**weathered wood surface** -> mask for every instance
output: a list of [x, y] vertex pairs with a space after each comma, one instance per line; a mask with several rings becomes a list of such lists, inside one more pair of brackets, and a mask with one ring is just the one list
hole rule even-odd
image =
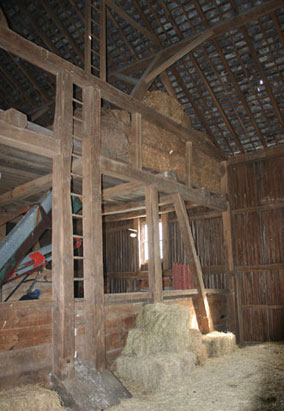
[[86, 343], [86, 351], [87, 361], [99, 371], [105, 369], [105, 344], [104, 321], [104, 289], [103, 266], [102, 231], [101, 192], [101, 172], [99, 167], [99, 163], [101, 143], [101, 98], [99, 90], [90, 87], [83, 90], [84, 114], [84, 118], [86, 129], [86, 137], [83, 142], [83, 230], [84, 252], [84, 293], [86, 301], [86, 319], [88, 326], [85, 333]]
[[74, 82], [82, 87], [87, 86], [94, 86], [100, 88], [102, 93], [103, 98], [128, 111], [141, 113], [144, 119], [149, 121], [161, 128], [166, 129], [174, 134], [178, 134], [185, 141], [190, 140], [201, 150], [220, 159], [225, 157], [220, 151], [210, 143], [201, 140], [198, 133], [193, 130], [186, 129], [165, 117], [145, 106], [135, 99], [123, 93], [109, 84], [73, 65], [67, 61], [52, 53], [30, 42], [14, 32], [2, 26], [0, 29], [0, 46], [5, 50], [12, 53], [53, 74], [58, 74], [62, 69], [72, 74]]
[[177, 195], [173, 196], [175, 208], [183, 242], [186, 255], [189, 261], [191, 272], [192, 277], [195, 285], [198, 291], [197, 302], [198, 311], [197, 315], [200, 327], [204, 333], [213, 331], [214, 327], [206, 294], [203, 280], [201, 264], [197, 254], [188, 217], [184, 203], [181, 198], [179, 194], [175, 194]]
[[159, 234], [159, 224], [158, 201], [158, 191], [152, 186], [145, 186], [146, 219], [148, 231], [148, 241], [149, 259], [148, 263], [149, 277], [149, 289], [152, 294], [153, 292], [153, 299], [154, 303], [162, 301], [162, 271], [160, 255]]
[[52, 368], [52, 317], [53, 301], [45, 301], [44, 305], [41, 301], [19, 301], [17, 302], [0, 304], [0, 388], [3, 389], [12, 387], [19, 384], [30, 383], [34, 383], [46, 380], [48, 375]]
[[281, 296], [284, 255], [284, 159], [282, 150], [273, 150], [274, 157], [267, 156], [264, 152], [256, 154], [249, 162], [238, 162], [232, 161], [229, 169], [232, 215], [232, 225], [234, 242], [233, 246], [237, 297], [239, 304], [240, 337], [245, 342], [251, 342], [277, 340], [283, 340], [283, 302]]
[[52, 258], [53, 280], [53, 295], [55, 303], [54, 309], [53, 330], [54, 335], [53, 348], [54, 361], [53, 362], [55, 374], [62, 378], [66, 378], [74, 373], [74, 353], [75, 349], [74, 330], [74, 286], [73, 279], [74, 275], [73, 256], [73, 252], [71, 196], [71, 176], [72, 130], [72, 120], [73, 110], [72, 106], [73, 92], [73, 84], [70, 75], [63, 74], [58, 75], [57, 82], [57, 87], [55, 121], [55, 135], [61, 143], [61, 154], [55, 158], [53, 163], [52, 222], [52, 238], [53, 254]]

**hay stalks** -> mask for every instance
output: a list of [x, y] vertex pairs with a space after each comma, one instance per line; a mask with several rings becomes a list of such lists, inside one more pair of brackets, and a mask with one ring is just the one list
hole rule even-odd
[[227, 354], [232, 353], [236, 348], [236, 340], [235, 335], [229, 332], [225, 333], [215, 331], [202, 336], [202, 342], [206, 347], [209, 357], [218, 357]]
[[5, 391], [0, 391], [0, 407], [1, 411], [60, 411], [65, 410], [61, 404], [60, 398], [56, 392], [46, 389], [41, 386], [37, 385], [25, 385], [27, 386], [18, 387]]

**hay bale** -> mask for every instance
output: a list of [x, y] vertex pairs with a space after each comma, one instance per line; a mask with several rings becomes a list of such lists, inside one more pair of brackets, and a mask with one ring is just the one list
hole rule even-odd
[[177, 335], [173, 335], [169, 334], [165, 336], [164, 334], [160, 335], [145, 330], [143, 329], [137, 328], [129, 331], [126, 345], [122, 352], [122, 355], [131, 356], [144, 356], [153, 355], [161, 353], [182, 353], [191, 350], [191, 345], [190, 334], [188, 330], [185, 330], [184, 332]]
[[188, 117], [184, 111], [178, 100], [166, 93], [161, 91], [148, 91], [143, 99], [143, 103], [149, 107], [154, 109], [154, 110], [167, 117], [179, 124], [184, 124], [186, 121], [189, 126], [188, 120], [189, 121]]
[[192, 351], [195, 353], [197, 361], [195, 362], [199, 365], [204, 365], [208, 359], [208, 355], [206, 347], [202, 342], [202, 336], [201, 332], [197, 329], [190, 329], [191, 347]]
[[236, 340], [235, 335], [229, 332], [225, 333], [215, 331], [202, 336], [202, 342], [206, 347], [209, 357], [218, 357], [233, 352], [236, 348]]
[[195, 353], [189, 352], [187, 353], [166, 355], [168, 354], [161, 354], [153, 356], [142, 357], [128, 356], [120, 356], [117, 360], [116, 365], [117, 369], [117, 373], [124, 381], [142, 385], [147, 391], [156, 391], [172, 383], [173, 380], [182, 379], [189, 375], [195, 366], [196, 358]]
[[25, 385], [27, 386], [17, 387], [10, 390], [0, 392], [0, 407], [1, 411], [61, 411], [65, 409], [61, 404], [60, 398], [56, 392], [44, 388], [38, 385]]
[[144, 306], [142, 311], [139, 314], [136, 321], [136, 327], [141, 328], [155, 334], [160, 335], [168, 336], [169, 335], [180, 335], [189, 330], [189, 326], [190, 314], [188, 308], [185, 307], [178, 304], [172, 304], [170, 305], [162, 303], [157, 303], [153, 304], [148, 304]]

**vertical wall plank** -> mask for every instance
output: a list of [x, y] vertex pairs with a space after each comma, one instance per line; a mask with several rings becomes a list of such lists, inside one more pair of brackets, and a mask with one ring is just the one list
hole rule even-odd
[[153, 301], [158, 302], [162, 301], [162, 272], [160, 256], [159, 245], [159, 225], [158, 202], [158, 193], [157, 189], [150, 185], [145, 187], [146, 216], [148, 231], [149, 263], [148, 261], [149, 281], [149, 288], [153, 295]]
[[74, 371], [74, 366], [73, 362], [74, 356], [74, 312], [73, 253], [71, 197], [70, 188], [71, 179], [70, 175], [72, 144], [72, 111], [73, 83], [70, 75], [64, 72], [57, 75], [56, 102], [55, 120], [54, 129], [55, 135], [61, 142], [61, 154], [54, 159], [53, 164], [53, 177], [52, 186], [53, 190], [52, 213], [52, 253], [53, 279], [52, 283], [53, 289], [53, 297], [55, 301], [54, 309], [53, 330], [53, 364], [54, 372], [61, 378], [65, 378], [71, 376]]
[[207, 333], [213, 331], [214, 327], [206, 294], [203, 279], [202, 270], [199, 258], [197, 254], [187, 213], [184, 202], [179, 193], [173, 195], [175, 209], [183, 241], [185, 253], [189, 264], [192, 277], [198, 291], [197, 300], [197, 317], [200, 328], [202, 332]]
[[86, 321], [88, 325], [86, 328], [86, 356], [88, 363], [93, 365], [98, 370], [103, 370], [105, 367], [105, 339], [104, 316], [104, 289], [103, 266], [102, 225], [101, 200], [101, 173], [99, 165], [100, 163], [101, 141], [101, 101], [100, 90], [95, 90], [92, 86], [83, 90], [83, 105], [84, 119], [86, 127], [86, 136], [83, 142], [83, 234], [84, 260], [84, 276], [85, 280], [84, 293], [86, 304]]
[[170, 256], [169, 237], [169, 228], [168, 217], [168, 213], [166, 213], [161, 215], [161, 218], [163, 230], [163, 270], [168, 270], [170, 267]]

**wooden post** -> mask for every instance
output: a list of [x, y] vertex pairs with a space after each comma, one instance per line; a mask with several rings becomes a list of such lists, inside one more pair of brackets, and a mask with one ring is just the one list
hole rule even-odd
[[[0, 227], [0, 242], [5, 239], [6, 233], [6, 224], [1, 224]], [[2, 285], [0, 285], [0, 302], [2, 302]]]
[[107, 76], [106, 61], [106, 9], [105, 0], [101, 0], [100, 3], [100, 78], [104, 81], [106, 81]]
[[75, 348], [74, 337], [74, 281], [72, 225], [71, 195], [70, 188], [71, 179], [70, 175], [72, 144], [72, 110], [73, 84], [70, 74], [63, 72], [57, 75], [56, 106], [54, 132], [57, 139], [60, 139], [61, 145], [61, 154], [54, 158], [53, 165], [53, 180], [52, 185], [53, 189], [52, 210], [52, 259], [53, 271], [52, 275], [53, 297], [55, 301], [53, 319], [53, 368], [55, 373], [61, 378], [66, 378], [72, 376], [74, 371], [74, 352]]
[[186, 183], [189, 188], [192, 188], [192, 142], [187, 141], [186, 144]]
[[102, 222], [101, 201], [101, 173], [100, 169], [101, 129], [101, 98], [100, 91], [92, 87], [83, 88], [83, 107], [84, 119], [86, 127], [86, 136], [83, 142], [83, 235], [84, 261], [84, 288], [86, 324], [86, 361], [100, 371], [106, 368], [105, 354], [105, 336], [104, 313], [104, 292], [103, 259]]
[[142, 169], [142, 117], [140, 113], [133, 113], [132, 116], [132, 123], [131, 121], [132, 130], [134, 145], [134, 156], [133, 160], [132, 165], [136, 168]]
[[163, 230], [163, 270], [168, 270], [170, 266], [169, 257], [170, 259], [169, 240], [169, 236], [168, 217], [168, 213], [165, 213], [161, 215], [162, 226]]
[[148, 237], [149, 259], [148, 263], [149, 279], [149, 288], [152, 293], [153, 297], [153, 302], [161, 302], [163, 297], [162, 296], [162, 272], [160, 255], [159, 246], [159, 230], [158, 197], [158, 193], [157, 189], [150, 185], [145, 186], [146, 217], [146, 219], [148, 230]]
[[185, 253], [189, 264], [193, 280], [198, 291], [197, 300], [197, 310], [198, 308], [197, 317], [200, 330], [205, 333], [211, 332], [214, 328], [212, 319], [203, 281], [202, 270], [199, 258], [197, 254], [187, 213], [184, 202], [180, 194], [177, 193], [173, 195], [175, 209], [183, 241]]
[[[228, 327], [233, 333], [237, 332], [236, 304], [234, 272], [234, 259], [233, 252], [232, 231], [231, 210], [229, 200], [227, 206], [227, 211], [222, 213], [223, 231], [224, 240], [225, 256], [225, 263], [227, 279], [228, 287], [230, 291], [230, 295], [227, 296]], [[224, 168], [224, 173], [221, 182], [222, 191], [228, 194], [229, 190], [228, 179], [227, 162], [223, 162], [222, 165]]]

